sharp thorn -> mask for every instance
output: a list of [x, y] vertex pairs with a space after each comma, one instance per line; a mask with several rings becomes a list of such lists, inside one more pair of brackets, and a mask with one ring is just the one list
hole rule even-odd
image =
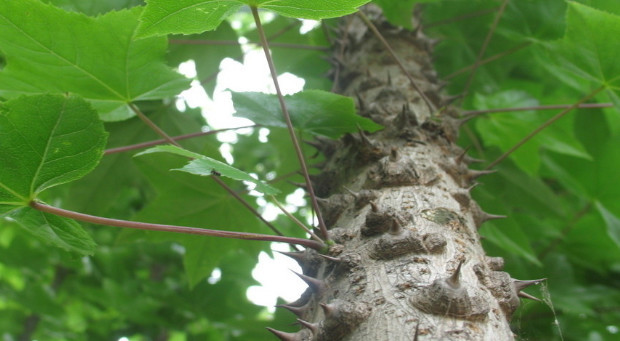
[[414, 336], [413, 341], [418, 341], [419, 339], [419, 320], [418, 323], [417, 322]]
[[371, 210], [374, 212], [378, 212], [379, 210], [379, 209], [376, 203], [372, 201], [369, 202], [369, 203], [371, 207]]
[[283, 255], [287, 256], [291, 258], [297, 262], [301, 264], [301, 263], [305, 263], [305, 251], [293, 252], [275, 251]]
[[519, 292], [525, 288], [526, 288], [532, 285], [537, 285], [542, 282], [546, 280], [546, 278], [541, 278], [543, 279], [529, 280], [519, 280], [513, 279], [513, 284], [517, 291]]
[[459, 279], [461, 269], [462, 265], [464, 262], [464, 260], [461, 260], [454, 273], [448, 278], [448, 282], [452, 287], [457, 288], [460, 286]]
[[455, 160], [457, 164], [459, 164], [463, 163], [465, 157], [470, 148], [471, 147], [467, 147], [467, 148], [463, 150], [461, 154]]
[[541, 302], [543, 301], [531, 295], [524, 292], [518, 292], [518, 296], [523, 298], [530, 299], [536, 301]]
[[321, 257], [327, 260], [338, 263], [339, 262], [341, 262], [342, 261], [338, 258], [325, 255], [321, 254], [317, 254]]
[[390, 72], [389, 71], [388, 69], [387, 74], [387, 85], [390, 86], [392, 85], [392, 81]]
[[322, 292], [325, 286], [324, 282], [320, 280], [301, 274], [291, 270], [294, 273], [308, 285], [313, 292], [318, 293]]
[[484, 175], [491, 174], [496, 172], [496, 170], [469, 170], [468, 174], [467, 175], [467, 180], [470, 181], [474, 180]]
[[297, 321], [302, 325], [307, 328], [311, 331], [313, 335], [316, 335], [318, 332], [319, 331], [318, 324], [309, 322], [298, 318]]
[[325, 316], [328, 317], [332, 316], [334, 314], [335, 310], [334, 306], [329, 304], [321, 303], [319, 304], [322, 309]]
[[299, 307], [294, 306], [285, 304], [280, 304], [282, 305], [276, 305], [276, 307], [284, 308], [285, 309], [291, 312], [296, 315], [296, 316], [301, 317], [306, 310], [305, 306]]
[[282, 341], [301, 341], [301, 340], [298, 334], [294, 333], [289, 333], [280, 331], [272, 328], [266, 327], [267, 331], [268, 330], [272, 333]]

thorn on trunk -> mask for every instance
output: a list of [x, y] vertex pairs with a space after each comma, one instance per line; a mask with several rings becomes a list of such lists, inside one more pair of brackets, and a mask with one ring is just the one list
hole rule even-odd
[[543, 279], [531, 280], [520, 280], [512, 279], [512, 282], [513, 286], [519, 297], [530, 299], [537, 301], [542, 302], [541, 300], [527, 293], [521, 291], [524, 289], [532, 285], [537, 285], [546, 280], [546, 278], [541, 278]]
[[305, 255], [305, 251], [293, 252], [275, 251], [283, 255], [287, 256], [291, 258], [301, 265], [305, 264], [306, 262]]
[[296, 333], [289, 333], [277, 330], [272, 328], [266, 327], [266, 329], [270, 331], [272, 333], [282, 341], [302, 341], [301, 337]]
[[537, 285], [546, 280], [548, 280], [545, 278], [541, 278], [543, 279], [531, 280], [519, 280], [513, 279], [513, 284], [517, 291], [519, 291], [523, 290], [523, 289], [533, 285]]
[[325, 283], [322, 281], [293, 271], [297, 276], [305, 282], [314, 293], [319, 294], [323, 291], [325, 287]]
[[321, 303], [319, 304], [322, 309], [325, 316], [328, 317], [332, 316], [335, 312], [335, 308], [334, 305], [330, 304]]
[[392, 81], [390, 72], [389, 71], [388, 69], [387, 71], [387, 85], [390, 86], [392, 85]]
[[278, 307], [283, 308], [291, 312], [296, 315], [296, 316], [301, 317], [306, 310], [306, 306], [297, 307], [295, 306], [284, 304], [276, 305], [276, 307]]
[[462, 265], [464, 262], [464, 260], [461, 260], [454, 273], [446, 280], [448, 284], [452, 286], [453, 288], [457, 288], [461, 286], [460, 285], [459, 279]]
[[341, 262], [341, 259], [334, 257], [329, 256], [321, 254], [319, 254], [317, 255], [329, 261], [337, 263]]
[[469, 170], [466, 176], [466, 178], [467, 182], [471, 182], [476, 179], [484, 175], [486, 175], [491, 174], [496, 172], [496, 170]]
[[531, 295], [524, 292], [519, 292], [517, 295], [520, 297], [533, 300], [535, 301], [542, 302], [542, 300], [541, 300], [536, 297]]
[[302, 325], [311, 331], [313, 335], [316, 335], [318, 333], [319, 329], [318, 324], [316, 323], [311, 323], [309, 322], [298, 318], [297, 321]]

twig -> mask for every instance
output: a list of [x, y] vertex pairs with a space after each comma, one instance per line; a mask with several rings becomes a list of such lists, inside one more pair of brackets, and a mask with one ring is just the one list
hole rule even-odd
[[323, 242], [323, 240], [315, 234], [304, 224], [300, 221], [294, 216], [284, 207], [281, 204], [274, 196], [271, 196], [272, 201], [274, 202], [279, 209], [293, 221], [297, 225], [312, 236], [312, 238], [320, 242]]
[[481, 16], [495, 12], [499, 8], [495, 7], [489, 9], [481, 10], [469, 13], [446, 19], [441, 20], [426, 24], [424, 26], [425, 29], [451, 23], [476, 17]]
[[[176, 39], [172, 39], [168, 41], [172, 44], [187, 45], [223, 45], [227, 46], [230, 45], [234, 46], [238, 46], [243, 45], [238, 42], [230, 40], [204, 40]], [[313, 50], [326, 51], [330, 49], [323, 46], [310, 45], [287, 43], [281, 43], [273, 42], [269, 44], [273, 47], [277, 47], [299, 49]], [[249, 42], [246, 44], [251, 44], [260, 46], [260, 43], [254, 42]]]
[[297, 155], [308, 190], [311, 197], [312, 204], [317, 216], [320, 229], [324, 239], [329, 240], [328, 232], [322, 217], [309, 175], [308, 169], [291, 121], [277, 78], [277, 73], [269, 50], [269, 46], [258, 14], [258, 10], [255, 6], [251, 6], [252, 13], [254, 17], [260, 39], [269, 67], [271, 75], [283, 115], [290, 135], [293, 146]]
[[[477, 66], [481, 66], [516, 52], [532, 44], [531, 42], [526, 42], [517, 46], [487, 58], [481, 61]], [[446, 81], [453, 78], [474, 68], [475, 64], [474, 65], [470, 65], [452, 73], [442, 78]]]
[[[225, 183], [215, 176], [211, 176], [211, 178], [229, 193], [238, 200], [241, 204], [247, 208], [262, 221], [273, 231], [277, 234], [282, 235], [282, 233], [274, 226], [263, 218], [261, 214], [251, 207], [247, 201], [238, 195]], [[144, 115], [135, 104], [131, 103], [130, 106], [142, 120], [158, 134], [164, 138], [164, 140], [178, 147], [182, 148], [182, 146], [177, 142], [169, 136], [160, 128], [153, 122]]]
[[605, 89], [605, 86], [601, 86], [575, 103], [542, 124], [525, 137], [497, 159], [490, 164], [484, 169], [488, 169], [487, 170], [492, 168], [498, 164], [538, 133], [556, 121], [561, 118], [569, 112], [578, 107], [579, 105], [593, 97], [601, 91]]
[[481, 48], [474, 64], [472, 68], [472, 71], [469, 75], [463, 92], [463, 96], [461, 99], [461, 101], [466, 97], [476, 72], [481, 63], [482, 58], [484, 55], [497, 26], [504, 12], [506, 6], [509, 0], [503, 0], [486, 37]]
[[183, 226], [157, 224], [131, 221], [100, 217], [62, 209], [47, 205], [34, 201], [30, 202], [31, 207], [40, 211], [64, 217], [94, 224], [136, 229], [202, 235], [236, 239], [281, 242], [292, 244], [296, 244], [312, 248], [317, 250], [323, 248], [324, 244], [312, 240], [289, 237], [266, 235], [253, 233], [206, 229]]
[[556, 238], [542, 251], [538, 254], [538, 258], [542, 259], [556, 247], [566, 236], [573, 229], [575, 225], [585, 214], [589, 212], [592, 206], [592, 202], [590, 202], [575, 214], [575, 215], [561, 231], [561, 235]]
[[[164, 139], [155, 140], [121, 147], [112, 148], [105, 150], [104, 155], [107, 155], [144, 148], [161, 144], [168, 143], [168, 141]], [[182, 135], [171, 137], [174, 141], [178, 141], [192, 138], [214, 134], [225, 131], [257, 127], [257, 125], [248, 125], [250, 126], [245, 126], [233, 128], [228, 128], [213, 130], [202, 132], [198, 132]]]
[[[539, 110], [543, 110], [564, 109], [572, 107], [572, 105], [544, 105], [540, 106], [517, 107], [513, 108], [501, 108], [481, 110], [465, 111], [461, 115], [467, 120], [484, 114], [491, 113], [511, 112], [522, 111]], [[586, 104], [580, 104], [575, 108], [603, 108], [612, 107], [615, 105], [611, 103], [588, 103]]]
[[431, 114], [435, 113], [435, 108], [428, 97], [424, 93], [407, 70], [394, 51], [389, 44], [375, 26], [370, 20], [362, 11], [358, 11], [358, 15], [371, 30], [374, 34], [381, 42], [392, 57], [395, 61], [401, 70], [409, 80], [412, 85], [429, 108]]

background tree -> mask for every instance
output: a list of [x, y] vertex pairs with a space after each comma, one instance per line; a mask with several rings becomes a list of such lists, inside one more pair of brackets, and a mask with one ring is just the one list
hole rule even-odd
[[[0, 206], [1, 326], [4, 337], [11, 339], [210, 339], [271, 339], [264, 326], [290, 331], [291, 314], [280, 309], [273, 316], [247, 301], [243, 292], [253, 283], [250, 274], [260, 250], [270, 252], [268, 243], [160, 232], [148, 232], [85, 224], [86, 232], [76, 222], [28, 207], [33, 198], [54, 206], [98, 216], [164, 224], [242, 231], [238, 237], [272, 239], [248, 233], [269, 234], [268, 227], [229, 192], [239, 193], [247, 205], [260, 211], [255, 192], [246, 193], [241, 181], [248, 175], [212, 161], [219, 158], [220, 141], [212, 134], [185, 140], [180, 144], [200, 156], [169, 147], [137, 157], [124, 146], [160, 138], [152, 129], [158, 127], [169, 136], [200, 132], [207, 124], [197, 110], [178, 111], [171, 99], [190, 84], [168, 66], [193, 58], [198, 78], [211, 95], [219, 63], [224, 57], [241, 58], [241, 49], [235, 43], [240, 35], [255, 43], [261, 40], [247, 8], [234, 17], [236, 30], [223, 19], [241, 8], [241, 2], [222, 8], [206, 8], [216, 14], [207, 19], [194, 17], [196, 11], [174, 11], [175, 1], [151, 1], [143, 8], [140, 1], [0, 1], [0, 48], [3, 68], [0, 74]], [[420, 7], [423, 15], [411, 18], [414, 1], [378, 1], [391, 23], [411, 30], [422, 27], [427, 35], [441, 39], [433, 54], [440, 79], [449, 79], [447, 92], [459, 96], [456, 103], [464, 110], [455, 118], [466, 119], [460, 145], [470, 149], [469, 155], [488, 161], [479, 168], [496, 168], [498, 173], [486, 176], [472, 194], [484, 210], [510, 217], [485, 223], [479, 231], [488, 255], [504, 257], [507, 271], [515, 278], [549, 278], [540, 295], [547, 304], [524, 304], [513, 318], [513, 330], [524, 339], [614, 339], [619, 318], [617, 285], [620, 236], [617, 176], [619, 123], [616, 104], [619, 72], [613, 40], [620, 35], [619, 6], [613, 1], [433, 2]], [[276, 70], [303, 76], [306, 89], [343, 89], [348, 62], [337, 59], [350, 52], [345, 40], [373, 36], [367, 28], [350, 31], [348, 38], [336, 37], [337, 19], [300, 35], [298, 17], [312, 17], [299, 0], [296, 6], [280, 8], [259, 0], [255, 3], [282, 15], [264, 19], [264, 33], [270, 40]], [[265, 144], [259, 129], [240, 133], [232, 147], [233, 166], [271, 181], [271, 187], [255, 180], [256, 190], [282, 201], [296, 188], [291, 184], [304, 181], [275, 96], [237, 93], [232, 96], [237, 113], [271, 129]], [[324, 137], [363, 140], [357, 129], [375, 132], [381, 127], [354, 114], [353, 100], [321, 92], [305, 91], [286, 100], [296, 128], [305, 139], [317, 135]], [[288, 219], [280, 217], [269, 225], [308, 247], [321, 247]], [[344, 1], [322, 17], [335, 17], [350, 13], [367, 1]], [[360, 113], [382, 112], [361, 94], [351, 93]], [[434, 90], [426, 95], [436, 106], [433, 116], [451, 111]], [[424, 65], [425, 58], [409, 60], [401, 45], [394, 48], [406, 66]], [[399, 73], [371, 74], [382, 83], [392, 77], [393, 87], [402, 85]], [[344, 20], [337, 33], [347, 32], [346, 25], [360, 25], [358, 16]], [[310, 205], [293, 213], [303, 221], [311, 215]], [[217, 266], [223, 274], [218, 282], [205, 280]], [[418, 79], [432, 80], [436, 75], [430, 65]], [[515, 112], [486, 114], [483, 110], [525, 108]], [[546, 128], [513, 152], [524, 136]], [[405, 32], [379, 25], [386, 37]], [[452, 262], [439, 272], [453, 274], [459, 265]], [[333, 85], [324, 76], [333, 64], [332, 78], [341, 82]], [[552, 114], [540, 106], [564, 104]], [[169, 37], [170, 47], [163, 35], [171, 33], [198, 34]], [[329, 48], [334, 51], [332, 65], [324, 58]], [[368, 60], [384, 49], [368, 50]], [[333, 192], [319, 185], [319, 195]], [[321, 163], [321, 155], [307, 163]], [[104, 146], [107, 154], [97, 163]], [[168, 172], [183, 167], [187, 172]], [[305, 146], [308, 157], [315, 152]]]

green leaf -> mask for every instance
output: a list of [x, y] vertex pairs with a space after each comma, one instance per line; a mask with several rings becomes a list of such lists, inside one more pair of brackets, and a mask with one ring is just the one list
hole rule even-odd
[[105, 120], [118, 120], [133, 116], [126, 103], [133, 101], [164, 98], [172, 96], [187, 88], [189, 81], [166, 66], [162, 61], [167, 45], [166, 38], [135, 39], [135, 33], [138, 23], [137, 18], [142, 11], [141, 7], [109, 13], [94, 18], [60, 9], [35, 0], [0, 1], [0, 45], [8, 63], [0, 73], [0, 95], [11, 98], [21, 94], [58, 93], [72, 92], [92, 101]]
[[278, 194], [278, 190], [256, 179], [249, 174], [235, 168], [227, 164], [197, 153], [192, 152], [172, 145], [158, 146], [145, 150], [135, 156], [152, 153], [163, 152], [184, 156], [193, 159], [182, 168], [173, 170], [182, 171], [193, 174], [202, 176], [219, 175], [228, 177], [237, 180], [247, 181], [256, 184], [255, 190], [268, 195]]
[[80, 97], [55, 95], [37, 95], [35, 96], [23, 96], [5, 103], [0, 108], [0, 182], [0, 214], [21, 206], [25, 206], [45, 189], [80, 178], [92, 170], [97, 164], [102, 156], [107, 136], [96, 112]]
[[[346, 133], [357, 131], [359, 127], [367, 131], [374, 132], [383, 127], [369, 119], [357, 115], [353, 100], [348, 97], [318, 90], [307, 90], [288, 96], [284, 96], [294, 128], [304, 131], [333, 138], [337, 138]], [[251, 93], [232, 93], [233, 101], [238, 116], [250, 119], [257, 124], [273, 127], [286, 127], [277, 96], [260, 93]]]
[[400, 0], [396, 1], [392, 0], [373, 0], [373, 2], [380, 6], [389, 22], [396, 26], [401, 26], [408, 29], [413, 29], [412, 20], [414, 6], [418, 3], [423, 3], [434, 2], [438, 0]]
[[558, 60], [560, 65], [582, 78], [600, 85], [606, 86], [610, 91], [611, 98], [616, 104], [620, 104], [620, 64], [617, 57], [617, 46], [613, 43], [620, 35], [620, 16], [605, 12], [574, 2], [569, 2], [567, 13], [567, 24], [565, 36], [561, 41], [551, 45], [554, 59]]
[[596, 201], [596, 207], [606, 224], [607, 232], [609, 236], [616, 244], [620, 249], [620, 219], [615, 215], [604, 207], [602, 203]]
[[147, 0], [147, 6], [141, 18], [141, 23], [138, 29], [138, 37], [146, 37], [155, 35], [178, 34], [187, 34], [200, 33], [217, 28], [221, 22], [244, 5], [255, 6], [259, 8], [271, 10], [281, 15], [289, 17], [311, 19], [317, 20], [342, 16], [355, 12], [358, 7], [371, 0], [324, 0], [320, 1], [314, 0], [190, 0], [186, 1], [168, 0]]
[[90, 236], [82, 228], [76, 221], [66, 218], [38, 211], [29, 207], [22, 207], [12, 211], [4, 217], [6, 220], [16, 224], [28, 231], [34, 236], [44, 242], [69, 251], [84, 255], [93, 255], [96, 245]]
[[[538, 169], [540, 163], [539, 148], [545, 148], [563, 154], [574, 156], [589, 160], [591, 157], [573, 134], [572, 118], [575, 114], [570, 114], [569, 116], [551, 126], [546, 128], [544, 134], [540, 134], [531, 139], [522, 147], [509, 156], [524, 170], [533, 175]], [[545, 122], [549, 117], [549, 113], [542, 111], [521, 111], [513, 113], [494, 113], [479, 118], [475, 121], [476, 129], [488, 145], [495, 145], [504, 150], [508, 150], [520, 141], [533, 130]], [[475, 108], [480, 109], [505, 108], [517, 107], [534, 106], [540, 104], [528, 94], [521, 91], [510, 90], [488, 95], [476, 94], [474, 100]]]
[[[136, 215], [134, 220], [197, 227], [223, 229], [244, 232], [258, 232], [265, 233], [269, 230], [250, 212], [211, 179], [196, 177], [187, 173], [171, 174], [168, 170], [181, 164], [178, 156], [166, 154], [157, 154], [136, 159], [137, 165], [157, 190], [157, 197]], [[239, 240], [167, 233], [135, 231], [125, 231], [125, 240], [129, 240], [132, 236], [143, 236], [152, 241], [173, 241], [181, 244], [185, 248], [184, 261], [185, 271], [192, 287], [209, 275], [215, 266], [229, 253], [242, 248], [248, 252], [255, 252], [269, 245], [265, 243], [250, 243]]]
[[518, 227], [507, 230], [505, 234], [497, 225], [488, 222], [486, 227], [480, 230], [480, 234], [490, 242], [495, 244], [505, 250], [509, 252], [520, 256], [532, 263], [538, 266], [542, 265], [529, 245], [527, 238]]

